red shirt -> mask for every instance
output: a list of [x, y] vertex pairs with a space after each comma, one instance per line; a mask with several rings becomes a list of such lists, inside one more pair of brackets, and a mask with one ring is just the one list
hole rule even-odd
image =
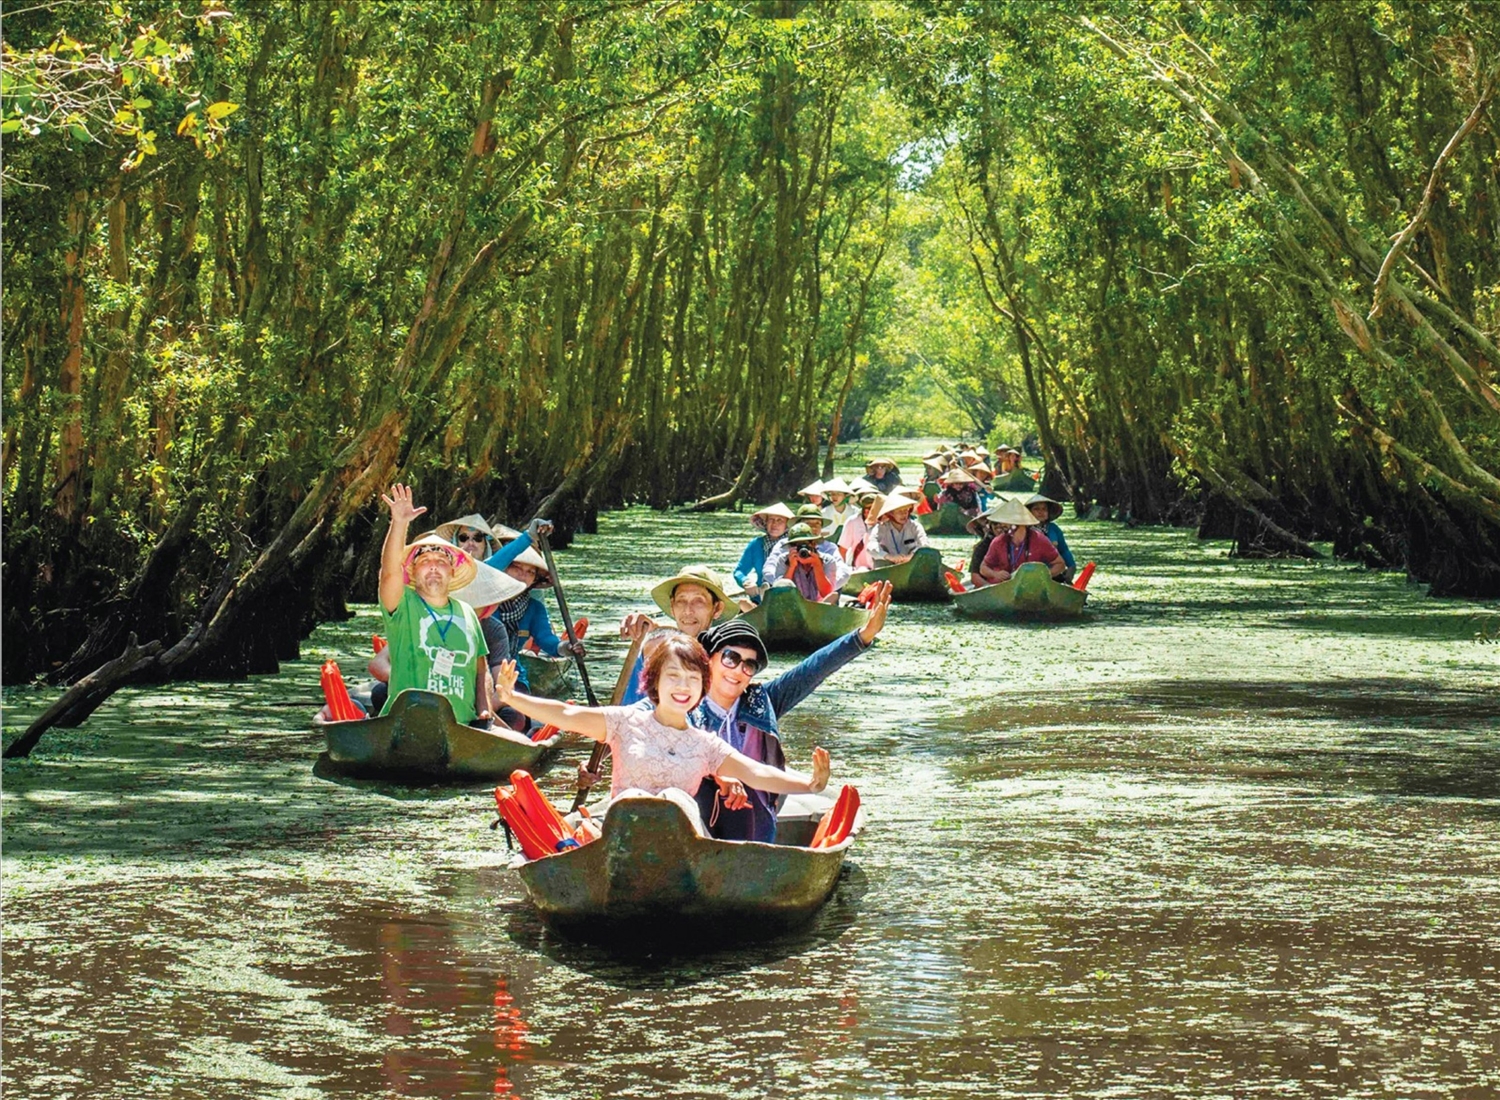
[[993, 571], [1004, 571], [1012, 574], [1021, 564], [1034, 561], [1049, 565], [1059, 559], [1059, 553], [1050, 541], [1035, 528], [1027, 527], [1025, 540], [1021, 543], [1015, 543], [1009, 534], [997, 536], [992, 540], [984, 558], [984, 565]]

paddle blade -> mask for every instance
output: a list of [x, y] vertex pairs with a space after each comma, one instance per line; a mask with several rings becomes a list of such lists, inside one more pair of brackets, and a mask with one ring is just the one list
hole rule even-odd
[[1094, 562], [1090, 560], [1085, 566], [1078, 577], [1074, 582], [1073, 586], [1076, 590], [1085, 591], [1095, 571], [1096, 567]]
[[833, 847], [847, 839], [851, 833], [860, 807], [860, 798], [856, 788], [851, 785], [844, 785], [834, 805], [823, 817], [809, 846], [813, 848]]
[[365, 717], [350, 698], [337, 663], [331, 660], [322, 665], [321, 679], [324, 696], [330, 715], [334, 721], [350, 721]]
[[374, 653], [378, 655], [388, 647], [388, 643], [385, 638], [379, 635], [372, 635], [371, 640]]
[[585, 636], [589, 626], [589, 619], [586, 617], [580, 617], [573, 625], [573, 629], [575, 638], [582, 640]]
[[960, 594], [964, 593], [966, 590], [960, 577], [953, 570], [946, 570], [944, 575], [948, 585], [953, 592]]

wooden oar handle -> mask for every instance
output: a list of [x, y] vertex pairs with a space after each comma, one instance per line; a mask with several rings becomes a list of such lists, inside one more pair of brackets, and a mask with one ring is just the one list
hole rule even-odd
[[546, 536], [539, 531], [535, 539], [540, 547], [553, 582], [553, 587], [563, 622], [564, 629], [584, 688], [588, 705], [595, 708], [599, 705], [592, 687], [584, 659], [578, 651], [579, 647], [561, 583]]

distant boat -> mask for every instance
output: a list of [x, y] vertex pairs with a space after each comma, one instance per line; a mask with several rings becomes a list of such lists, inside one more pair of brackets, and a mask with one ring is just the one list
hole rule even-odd
[[869, 611], [855, 607], [840, 607], [808, 600], [794, 587], [784, 586], [767, 589], [758, 607], [742, 614], [741, 618], [755, 627], [765, 645], [772, 650], [812, 651], [864, 626], [869, 617]]
[[1006, 582], [985, 586], [953, 596], [955, 610], [962, 615], [975, 618], [1076, 618], [1082, 614], [1088, 594], [1052, 578], [1048, 566], [1039, 562], [1023, 563]]
[[897, 601], [912, 602], [945, 602], [952, 596], [944, 575], [945, 568], [939, 551], [929, 546], [918, 550], [908, 562], [854, 572], [842, 588], [843, 593], [856, 595], [868, 584], [880, 581], [890, 581], [893, 586], [892, 598]]
[[573, 657], [551, 657], [523, 650], [518, 656], [518, 663], [526, 676], [529, 694], [562, 700], [568, 699], [578, 694], [574, 673], [576, 666]]
[[789, 813], [797, 795], [779, 817], [776, 843], [715, 840], [697, 836], [680, 807], [661, 798], [624, 798], [611, 804], [598, 841], [520, 864], [516, 868], [535, 907], [546, 924], [574, 938], [634, 945], [643, 942], [679, 944], [697, 941], [717, 944], [773, 936], [809, 921], [832, 895], [853, 836], [829, 848], [804, 847], [812, 840], [826, 798], [808, 814]]
[[325, 731], [329, 760], [335, 769], [351, 775], [414, 782], [505, 779], [518, 768], [534, 772], [554, 754], [563, 736], [555, 733], [545, 741], [535, 742], [508, 729], [484, 731], [457, 722], [449, 701], [441, 694], [419, 690], [402, 691], [386, 715], [351, 721], [319, 723]]
[[968, 533], [966, 525], [973, 519], [972, 515], [965, 513], [959, 505], [950, 501], [933, 511], [915, 517], [929, 535], [962, 535]]

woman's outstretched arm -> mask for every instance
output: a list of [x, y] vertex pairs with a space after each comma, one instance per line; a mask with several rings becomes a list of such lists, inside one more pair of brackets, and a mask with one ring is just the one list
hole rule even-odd
[[496, 667], [494, 677], [496, 707], [508, 705], [526, 716], [544, 724], [554, 725], [562, 730], [579, 734], [603, 742], [608, 734], [603, 708], [584, 707], [530, 695], [516, 691], [517, 671], [515, 660], [506, 660]]
[[754, 760], [736, 751], [732, 752], [718, 770], [718, 775], [739, 780], [749, 787], [774, 793], [818, 793], [827, 786], [831, 768], [830, 758], [826, 749], [816, 747], [813, 751], [812, 775], [790, 770], [783, 770]]

